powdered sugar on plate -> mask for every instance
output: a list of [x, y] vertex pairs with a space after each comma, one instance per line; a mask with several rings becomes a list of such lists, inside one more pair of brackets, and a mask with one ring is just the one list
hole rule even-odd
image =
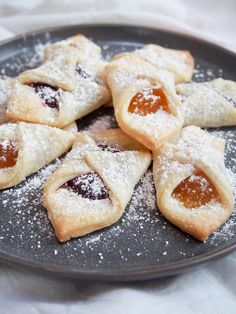
[[83, 131], [92, 131], [105, 129], [112, 128], [116, 125], [116, 121], [114, 116], [112, 115], [105, 114], [105, 115], [100, 116], [92, 120], [89, 126], [84, 128]]
[[[236, 139], [235, 132], [234, 128], [226, 128], [222, 129], [221, 128], [210, 131], [211, 133], [218, 137], [222, 138], [226, 140], [225, 162], [228, 169], [228, 176], [232, 186], [235, 199], [236, 199]], [[217, 241], [224, 239], [226, 241], [230, 239], [235, 236], [236, 232], [236, 210], [234, 209], [233, 213], [227, 221], [222, 227], [215, 231], [213, 235], [210, 239], [211, 243], [215, 243], [217, 246]]]
[[[33, 240], [30, 246], [33, 249], [42, 248], [39, 245], [42, 232], [47, 232], [47, 237], [53, 236], [53, 234], [49, 232], [47, 217], [44, 211], [37, 209], [41, 205], [43, 186], [45, 181], [56, 168], [60, 165], [61, 161], [58, 159], [51, 164], [42, 168], [34, 175], [29, 177], [24, 181], [15, 187], [1, 191], [1, 204], [2, 202], [1, 210], [2, 212], [9, 211], [9, 220], [1, 223], [0, 232], [2, 241], [13, 237], [14, 241], [17, 236], [19, 245], [25, 245], [26, 236]], [[15, 234], [12, 229], [18, 228], [19, 233]]]
[[44, 49], [45, 48], [47, 44], [44, 44], [40, 42], [37, 42], [33, 47], [31, 52], [29, 54], [29, 52], [28, 48], [23, 48], [21, 54], [16, 56], [11, 60], [7, 62], [5, 62], [3, 66], [1, 66], [0, 74], [0, 78], [3, 79], [7, 79], [5, 78], [16, 76], [16, 74], [20, 74], [23, 71], [27, 69], [33, 68], [37, 66], [42, 63], [43, 59], [43, 55]]
[[193, 74], [193, 81], [198, 82], [205, 82], [210, 81], [216, 78], [224, 76], [223, 75], [223, 69], [219, 68], [214, 68], [214, 69], [208, 66], [208, 65], [204, 60], [200, 60], [196, 65]]
[[[41, 204], [44, 183], [46, 179], [60, 163], [59, 159], [57, 161], [45, 167], [14, 188], [1, 191], [0, 196], [1, 203], [0, 230], [0, 245], [1, 251], [33, 261], [47, 263], [54, 265], [72, 266], [85, 269], [108, 268], [118, 269], [131, 264], [135, 267], [171, 262], [198, 255], [214, 250], [215, 245], [221, 246], [235, 237], [236, 229], [236, 218], [234, 213], [225, 225], [220, 228], [205, 243], [201, 243], [182, 232], [170, 223], [161, 215], [156, 206], [155, 192], [152, 173], [152, 168], [147, 172], [136, 187], [131, 200], [119, 222], [110, 227], [62, 244], [56, 240], [53, 229], [47, 217], [47, 213]], [[111, 108], [102, 108], [79, 120], [80, 130], [98, 130], [117, 126]], [[34, 67], [40, 60], [40, 48], [38, 48], [39, 58], [33, 53], [27, 55], [28, 61], [22, 56], [6, 60], [1, 74], [7, 76], [14, 76], [26, 68]], [[226, 158], [226, 166], [231, 168], [230, 177], [235, 181], [236, 166], [235, 153], [236, 141], [234, 128], [212, 130], [216, 135], [227, 139]], [[198, 81], [207, 81], [223, 75], [223, 71], [214, 65], [197, 58], [197, 66], [194, 79]], [[120, 41], [104, 44], [104, 54], [108, 59], [116, 53], [141, 47], [141, 44], [131, 43], [125, 43], [122, 49]]]

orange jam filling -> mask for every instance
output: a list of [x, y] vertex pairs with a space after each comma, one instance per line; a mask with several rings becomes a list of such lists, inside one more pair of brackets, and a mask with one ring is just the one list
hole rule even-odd
[[169, 109], [167, 99], [162, 89], [163, 88], [157, 88], [153, 89], [149, 88], [146, 88], [136, 94], [131, 100], [128, 110], [128, 112], [136, 114], [143, 116], [145, 116], [152, 113], [156, 113], [157, 111], [161, 109], [164, 111], [169, 112]]
[[12, 141], [6, 140], [0, 140], [0, 169], [13, 167], [16, 163], [18, 155], [18, 151], [16, 147], [13, 143]]
[[217, 190], [205, 174], [200, 170], [195, 170], [194, 174], [182, 181], [175, 189], [172, 194], [172, 197], [177, 198], [185, 207], [190, 209], [193, 208], [197, 208], [201, 206], [209, 203], [213, 200], [219, 201], [219, 196]]

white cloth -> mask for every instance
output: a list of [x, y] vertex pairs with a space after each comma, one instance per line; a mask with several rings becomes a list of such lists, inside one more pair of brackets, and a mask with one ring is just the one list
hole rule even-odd
[[[200, 314], [235, 313], [236, 299], [236, 252], [229, 256], [181, 275], [142, 283], [124, 284], [87, 283], [56, 278], [17, 269], [0, 263], [0, 313], [4, 314], [65, 313], [104, 313], [136, 313], [166, 313], [174, 314], [196, 313]], [[235, 35], [236, 23], [235, 15], [236, 11], [236, 0], [221, 1], [209, 0], [204, 1], [194, 0], [133, 0], [127, 1], [119, 0], [72, 0], [68, 1], [48, 0], [23, 1], [11, 0], [0, 0], [0, 39], [4, 39], [14, 34], [50, 26], [85, 23], [115, 23], [136, 24], [150, 26], [187, 33], [213, 41], [230, 49], [236, 51], [236, 39]]]

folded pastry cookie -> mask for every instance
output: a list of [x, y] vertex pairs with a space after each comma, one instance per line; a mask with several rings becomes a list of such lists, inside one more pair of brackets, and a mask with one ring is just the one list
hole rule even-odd
[[116, 119], [120, 127], [128, 134], [139, 141], [149, 149], [154, 150], [160, 145], [171, 137], [182, 128], [183, 122], [183, 108], [176, 94], [173, 76], [169, 71], [158, 70], [152, 65], [133, 55], [128, 55], [111, 62], [106, 69], [108, 84], [111, 90]]
[[73, 122], [63, 128], [63, 130], [67, 131], [73, 135], [75, 135], [73, 136], [77, 135], [78, 131], [78, 128], [76, 122]]
[[184, 107], [185, 117], [184, 125], [196, 125], [202, 127], [217, 127], [235, 125], [236, 123], [236, 82], [219, 78], [209, 82], [199, 83], [177, 84], [176, 89]]
[[176, 83], [187, 82], [191, 80], [193, 74], [194, 66], [194, 59], [189, 51], [172, 49], [168, 49], [158, 45], [152, 44], [148, 44], [142, 48], [134, 51], [130, 53], [122, 53], [117, 55], [113, 57], [113, 60], [124, 57], [124, 56], [132, 54], [152, 64], [158, 69], [169, 71], [174, 74], [175, 80]]
[[165, 144], [158, 150], [154, 152], [154, 163], [153, 168], [156, 191], [157, 205], [164, 216], [179, 228], [200, 240], [204, 240], [215, 230], [225, 222], [232, 212], [234, 204], [232, 190], [226, 171], [224, 164], [224, 140], [215, 137], [195, 126], [190, 126], [183, 129], [180, 134], [171, 142]]
[[7, 123], [0, 126], [0, 189], [1, 189], [13, 186], [21, 182], [27, 176], [38, 170], [42, 167], [67, 151], [72, 146], [75, 136], [71, 131], [66, 131], [47, 126], [20, 122], [18, 123]]
[[6, 79], [0, 79], [0, 124], [6, 123], [8, 120], [7, 116], [6, 118], [6, 114], [8, 98], [11, 92], [12, 86], [14, 79], [8, 78]]
[[40, 67], [26, 71], [19, 75], [13, 87], [13, 89], [8, 101], [8, 105], [7, 116], [13, 120], [45, 124], [62, 128], [63, 127], [96, 109], [107, 102], [110, 98], [110, 93], [106, 85], [104, 69], [106, 64], [101, 55], [101, 48], [80, 34], [61, 42], [50, 45], [45, 49], [44, 58], [45, 62]]
[[66, 241], [73, 237], [81, 236], [110, 225], [116, 222], [122, 215], [131, 197], [136, 184], [146, 171], [151, 161], [151, 156], [147, 149], [124, 133], [119, 129], [110, 129], [101, 131], [78, 133], [75, 142], [71, 151], [66, 157], [61, 166], [49, 178], [46, 183], [43, 204], [48, 209], [48, 215], [54, 227], [57, 238], [61, 241]]

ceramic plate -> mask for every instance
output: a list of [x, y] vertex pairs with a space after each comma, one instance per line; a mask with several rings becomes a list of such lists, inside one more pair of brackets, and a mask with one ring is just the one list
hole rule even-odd
[[[231, 252], [236, 246], [236, 219], [235, 214], [205, 242], [200, 242], [184, 233], [164, 219], [156, 206], [155, 195], [151, 168], [138, 184], [131, 200], [123, 216], [118, 223], [101, 231], [61, 244], [56, 239], [52, 227], [49, 222], [46, 211], [41, 204], [41, 199], [43, 184], [48, 175], [56, 168], [61, 160], [57, 160], [36, 173], [14, 188], [0, 191], [0, 260], [46, 272], [83, 279], [119, 281], [125, 281], [149, 279], [178, 273], [186, 270], [198, 264], [202, 264]], [[34, 67], [39, 64], [42, 56], [42, 48], [45, 43], [61, 40], [81, 32], [102, 46], [104, 56], [108, 59], [113, 55], [120, 52], [133, 50], [149, 43], [156, 43], [166, 47], [191, 50], [196, 62], [196, 69], [194, 75], [194, 81], [207, 81], [220, 76], [229, 79], [236, 80], [236, 58], [234, 54], [224, 49], [201, 40], [155, 29], [129, 26], [94, 25], [74, 26], [50, 29], [15, 37], [9, 41], [2, 42], [0, 46], [0, 66], [1, 76], [15, 76], [25, 69]], [[116, 126], [112, 107], [104, 107], [77, 121], [79, 130], [108, 128]], [[232, 171], [236, 171], [235, 151], [236, 147], [236, 128], [223, 128], [210, 131], [228, 140], [225, 158], [226, 164]]]

